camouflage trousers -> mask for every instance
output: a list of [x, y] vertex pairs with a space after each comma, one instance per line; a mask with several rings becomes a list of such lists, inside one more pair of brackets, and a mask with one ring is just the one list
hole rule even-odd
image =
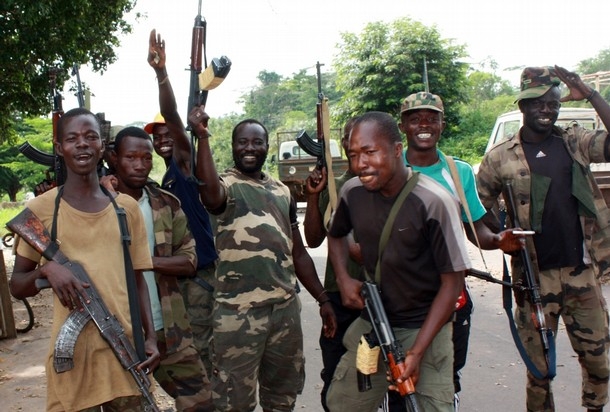
[[197, 350], [191, 345], [175, 353], [167, 355], [166, 351], [164, 330], [157, 332], [158, 347], [161, 355], [161, 361], [159, 366], [154, 372], [154, 377], [159, 384], [167, 394], [174, 398], [176, 410], [182, 412], [210, 412], [214, 410], [212, 402], [211, 387]]
[[[213, 371], [212, 365], [210, 359], [209, 342], [212, 336], [212, 321], [213, 299], [213, 292], [202, 286], [191, 278], [180, 278], [179, 284], [193, 333], [193, 341], [205, 368], [207, 376], [210, 377]], [[215, 263], [197, 271], [196, 277], [204, 281], [210, 286], [214, 284], [215, 272]]]
[[301, 393], [304, 383], [304, 366], [303, 339], [300, 316], [300, 301], [295, 295], [287, 301], [279, 304], [240, 310], [230, 306], [216, 303], [214, 311], [214, 331], [211, 343], [212, 359], [215, 369], [211, 379], [214, 403], [216, 410], [241, 412], [252, 411], [256, 408], [256, 391], [258, 382], [260, 404], [264, 411], [293, 411], [297, 395]]
[[[541, 272], [539, 276], [540, 287], [547, 327], [552, 329], [554, 337], [557, 333], [559, 317], [563, 319], [571, 345], [578, 357], [582, 374], [582, 405], [586, 408], [595, 409], [603, 407], [608, 401], [609, 366], [608, 361], [609, 338], [607, 306], [601, 290], [601, 286], [590, 266], [584, 266], [548, 270]], [[515, 321], [525, 349], [537, 368], [544, 373], [547, 369], [539, 332], [533, 326], [531, 305], [526, 303], [516, 294], [518, 304], [515, 310]], [[550, 379], [536, 379], [528, 370], [527, 375], [527, 412], [549, 412], [555, 410]]]

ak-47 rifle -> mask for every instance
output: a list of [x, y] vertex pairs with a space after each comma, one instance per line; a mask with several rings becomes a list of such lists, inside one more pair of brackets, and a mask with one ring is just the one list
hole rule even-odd
[[207, 99], [208, 91], [213, 89], [220, 85], [229, 73], [231, 66], [231, 62], [227, 56], [222, 56], [219, 58], [213, 58], [211, 63], [208, 67], [206, 52], [207, 23], [201, 14], [201, 0], [199, 0], [198, 7], [198, 13], [195, 19], [192, 35], [190, 74], [190, 79], [189, 94], [187, 108], [187, 116], [189, 116], [194, 107], [201, 107], [205, 106]]
[[[400, 342], [396, 338], [388, 319], [381, 298], [379, 290], [376, 284], [365, 280], [362, 285], [361, 294], [365, 302], [365, 307], [371, 323], [373, 327], [374, 336], [368, 335], [367, 340], [370, 346], [375, 346], [379, 345], [384, 361], [389, 372], [392, 383], [398, 388], [399, 392], [405, 399], [406, 406], [408, 412], [417, 412], [421, 410], [419, 407], [415, 394], [415, 388], [410, 377], [398, 384], [397, 380], [401, 375], [404, 370], [405, 353]], [[364, 384], [361, 390], [370, 388], [370, 385]]]
[[298, 146], [307, 153], [313, 156], [317, 157], [316, 167], [321, 170], [324, 166], [327, 171], [327, 185], [329, 196], [329, 203], [326, 211], [324, 211], [324, 225], [328, 226], [331, 216], [337, 201], [337, 193], [332, 164], [332, 156], [330, 150], [330, 145], [327, 141], [330, 137], [330, 116], [328, 102], [322, 91], [321, 74], [320, 68], [323, 64], [317, 61], [316, 65], [317, 75], [318, 101], [316, 105], [317, 135], [317, 142], [314, 142], [304, 130], [300, 132], [296, 139]]
[[[550, 351], [550, 342], [553, 341], [553, 331], [549, 328], [547, 328], [546, 323], [539, 286], [536, 281], [533, 265], [527, 248], [520, 248], [520, 258], [522, 265], [525, 284], [521, 286], [529, 295], [532, 308], [532, 320], [536, 329], [539, 332], [548, 371], [554, 370], [553, 360], [551, 360]], [[505, 202], [507, 214], [514, 227], [522, 227], [517, 214], [516, 203], [514, 197], [512, 182], [508, 181], [504, 183], [503, 195]]]
[[[320, 171], [324, 166], [328, 169], [326, 151], [326, 146], [330, 146], [325, 143], [325, 133], [324, 129], [325, 125], [329, 125], [329, 118], [324, 116], [324, 111], [328, 112], [327, 100], [322, 91], [320, 66], [324, 65], [318, 62], [316, 64], [317, 75], [318, 101], [316, 105], [317, 140], [316, 142], [309, 136], [305, 130], [302, 131], [297, 135], [296, 140], [300, 148], [308, 154], [317, 158], [316, 166]], [[330, 128], [326, 137], [329, 138], [330, 134]], [[322, 106], [326, 104], [326, 109]]]
[[[149, 389], [151, 383], [146, 373], [137, 367], [140, 362], [136, 351], [126, 335], [122, 326], [118, 320], [109, 310], [102, 299], [93, 282], [81, 264], [75, 261], [70, 261], [59, 249], [57, 242], [53, 242], [46, 228], [36, 215], [27, 207], [6, 225], [14, 233], [18, 235], [39, 253], [48, 260], [52, 260], [65, 267], [80, 281], [91, 285], [85, 289], [88, 296], [84, 298], [77, 294], [84, 312], [74, 309], [61, 328], [55, 344], [54, 361], [54, 369], [58, 374], [72, 369], [74, 365], [73, 360], [74, 346], [81, 330], [91, 319], [95, 323], [102, 337], [106, 340], [124, 369], [129, 371], [146, 402], [145, 411], [160, 412]], [[46, 279], [36, 279], [36, 286], [40, 289], [51, 286]]]

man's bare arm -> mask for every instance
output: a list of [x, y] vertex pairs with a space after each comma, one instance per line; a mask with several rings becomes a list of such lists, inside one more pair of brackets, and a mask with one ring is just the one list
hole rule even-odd
[[164, 118], [174, 143], [173, 150], [173, 157], [179, 167], [185, 176], [191, 176], [191, 160], [193, 155], [190, 140], [185, 130], [184, 124], [178, 112], [176, 100], [166, 68], [166, 64], [165, 41], [161, 39], [161, 34], [157, 35], [156, 30], [153, 29], [150, 34], [149, 41], [149, 47], [148, 62], [155, 71], [157, 77], [159, 89], [159, 100], [160, 112]]

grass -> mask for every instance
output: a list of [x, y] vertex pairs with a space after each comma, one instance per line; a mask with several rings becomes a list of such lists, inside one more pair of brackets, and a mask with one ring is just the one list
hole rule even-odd
[[9, 221], [20, 212], [23, 208], [23, 202], [13, 203], [3, 202], [0, 206], [0, 234], [3, 235], [8, 231], [5, 226], [8, 221]]

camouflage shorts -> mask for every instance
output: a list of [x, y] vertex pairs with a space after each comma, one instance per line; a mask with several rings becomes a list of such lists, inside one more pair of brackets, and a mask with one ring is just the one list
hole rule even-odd
[[[212, 334], [212, 323], [213, 293], [189, 278], [184, 278], [179, 281], [181, 291], [193, 333], [193, 341], [196, 348], [205, 367], [207, 376], [211, 376], [212, 371], [212, 367], [210, 359], [209, 344]], [[213, 284], [215, 273], [215, 264], [198, 271], [196, 276], [204, 281], [208, 284]]]
[[258, 382], [260, 403], [263, 410], [284, 411], [293, 411], [297, 396], [302, 390], [304, 382], [304, 368], [303, 339], [300, 316], [300, 302], [296, 296], [283, 303], [240, 311], [226, 305], [216, 304], [214, 312], [214, 332], [211, 347], [214, 372], [211, 378], [214, 405], [218, 411], [252, 411], [256, 406], [256, 391]]
[[[607, 306], [601, 290], [601, 286], [591, 267], [581, 266], [577, 268], [566, 268], [547, 270], [540, 273], [539, 280], [547, 327], [553, 330], [554, 337], [557, 333], [559, 317], [563, 319], [572, 347], [577, 355], [582, 370], [583, 382], [582, 403], [583, 407], [593, 409], [600, 408], [608, 402], [608, 386], [609, 370], [608, 359], [609, 339]], [[547, 369], [540, 337], [532, 322], [531, 306], [527, 304], [515, 308], [515, 320], [521, 340], [528, 354], [540, 372], [545, 373]], [[527, 376], [527, 411], [554, 411], [554, 405], [550, 379], [537, 379], [528, 371]]]

